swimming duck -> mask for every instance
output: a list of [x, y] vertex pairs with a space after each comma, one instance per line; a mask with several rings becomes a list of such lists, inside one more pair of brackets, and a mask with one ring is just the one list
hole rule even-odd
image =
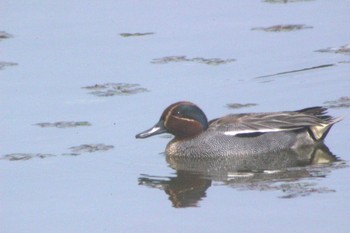
[[166, 154], [170, 156], [201, 157], [234, 156], [240, 156], [267, 153], [276, 152], [288, 149], [296, 149], [305, 146], [315, 145], [322, 142], [333, 125], [342, 119], [326, 115], [326, 108], [322, 107], [312, 107], [294, 111], [289, 111], [266, 113], [254, 113], [232, 114], [219, 118], [208, 121], [206, 116], [200, 108], [191, 102], [181, 101], [170, 105], [163, 112], [158, 122], [150, 129], [136, 135], [136, 138], [145, 138], [164, 133], [169, 133], [175, 136], [168, 144], [166, 148]]

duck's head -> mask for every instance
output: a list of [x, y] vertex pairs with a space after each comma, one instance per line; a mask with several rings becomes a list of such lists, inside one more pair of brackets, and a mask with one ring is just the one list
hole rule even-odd
[[204, 131], [208, 128], [208, 122], [206, 116], [202, 110], [197, 106], [190, 102], [183, 101], [172, 104], [166, 108], [163, 112], [159, 121], [152, 128], [140, 133], [136, 135], [136, 138], [146, 138], [155, 135], [165, 133], [169, 133], [174, 135], [176, 139], [182, 139], [195, 137]]

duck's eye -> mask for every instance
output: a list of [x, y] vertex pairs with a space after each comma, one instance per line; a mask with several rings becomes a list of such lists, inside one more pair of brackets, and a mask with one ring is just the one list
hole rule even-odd
[[180, 111], [176, 111], [175, 114], [177, 116], [182, 116], [182, 113]]

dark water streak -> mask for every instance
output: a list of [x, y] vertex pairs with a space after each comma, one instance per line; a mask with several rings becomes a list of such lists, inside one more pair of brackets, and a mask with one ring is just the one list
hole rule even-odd
[[295, 70], [282, 72], [277, 73], [268, 75], [259, 76], [254, 78], [255, 79], [266, 78], [276, 76], [287, 74], [300, 72], [312, 70], [324, 68], [326, 68], [331, 67], [336, 65], [334, 64], [327, 64], [323, 65], [311, 67]]

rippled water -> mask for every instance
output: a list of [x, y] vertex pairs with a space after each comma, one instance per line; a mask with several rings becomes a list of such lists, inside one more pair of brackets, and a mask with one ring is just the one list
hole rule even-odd
[[[0, 36], [1, 57], [0, 62], [1, 85], [0, 104], [2, 115], [0, 122], [0, 172], [1, 232], [230, 232], [349, 232], [350, 187], [349, 183], [350, 79], [350, 14], [350, 4], [346, 1], [261, 1], [191, 2], [157, 1], [146, 2], [130, 1], [35, 1], [5, 1], [2, 5]], [[342, 116], [343, 120], [333, 127], [326, 140], [327, 148], [314, 148], [295, 154], [276, 155], [274, 162], [258, 157], [255, 164], [264, 164], [265, 169], [248, 168], [234, 161], [179, 161], [166, 157], [163, 152], [170, 136], [159, 136], [144, 140], [136, 140], [134, 135], [154, 125], [165, 107], [178, 100], [189, 100], [199, 105], [211, 119], [230, 113], [293, 110], [311, 106], [327, 106], [331, 115]]]

